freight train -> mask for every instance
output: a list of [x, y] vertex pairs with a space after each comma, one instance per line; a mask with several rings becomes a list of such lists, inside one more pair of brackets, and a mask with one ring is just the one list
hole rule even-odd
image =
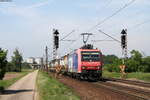
[[62, 67], [61, 68], [62, 73], [64, 73], [73, 77], [80, 79], [89, 80], [89, 79], [91, 80], [92, 79], [97, 80], [101, 78], [102, 76], [102, 64], [103, 66], [102, 58], [102, 54], [100, 50], [98, 49], [93, 49], [93, 46], [88, 44], [89, 45], [84, 45], [84, 46], [78, 49], [77, 49], [70, 53], [64, 56], [59, 59], [55, 60], [57, 59], [51, 61], [50, 64], [50, 69], [51, 71], [55, 71], [55, 67], [58, 65]]

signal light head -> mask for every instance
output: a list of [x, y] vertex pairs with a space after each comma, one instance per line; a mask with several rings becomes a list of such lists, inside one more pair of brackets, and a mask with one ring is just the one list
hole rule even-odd
[[60, 37], [56, 36], [54, 38], [54, 43], [57, 49], [58, 47], [59, 49], [59, 38]]
[[55, 30], [53, 34], [58, 35], [59, 34], [58, 30]]
[[121, 38], [121, 44], [122, 48], [125, 48], [126, 44], [126, 35], [122, 35]]
[[126, 33], [127, 29], [123, 29], [121, 33], [122, 34], [128, 34]]

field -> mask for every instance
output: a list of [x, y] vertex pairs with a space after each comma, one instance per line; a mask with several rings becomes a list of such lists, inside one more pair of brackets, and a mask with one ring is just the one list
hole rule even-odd
[[[127, 79], [136, 79], [140, 80], [149, 81], [150, 83], [150, 73], [143, 73], [139, 72], [136, 72], [132, 73], [127, 73]], [[103, 71], [103, 76], [106, 77], [120, 78], [120, 75], [122, 74], [114, 72]]]
[[59, 82], [55, 79], [51, 77], [47, 74], [45, 72], [39, 71], [38, 74], [37, 80], [38, 96], [39, 100], [80, 100], [80, 98], [74, 94], [72, 90], [63, 84]]
[[8, 87], [14, 83], [21, 78], [30, 72], [32, 71], [30, 70], [26, 70], [28, 69], [24, 70], [21, 72], [8, 72], [6, 73], [7, 75], [12, 74], [12, 77], [14, 73], [15, 76], [16, 74], [16, 76], [10, 78], [10, 77], [5, 79], [5, 78], [4, 76], [4, 80], [0, 80], [0, 88], [3, 89], [7, 88]]

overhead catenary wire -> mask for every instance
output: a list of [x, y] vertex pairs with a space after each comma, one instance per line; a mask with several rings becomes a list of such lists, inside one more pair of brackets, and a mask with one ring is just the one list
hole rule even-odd
[[109, 41], [115, 41], [113, 40], [92, 40], [92, 42], [98, 42]]
[[[110, 37], [106, 37], [106, 38], [99, 40], [90, 40], [93, 42], [100, 42], [109, 41], [107, 42], [111, 41], [115, 41], [113, 40], [106, 40]], [[117, 34], [119, 33], [117, 33], [112, 35], [115, 36]]]
[[[71, 43], [77, 41], [75, 40], [69, 40], [71, 39], [67, 40], [66, 39], [67, 37], [71, 35], [71, 34], [75, 32], [75, 30], [73, 30], [58, 41], [60, 41], [60, 42], [64, 41], [71, 42]], [[66, 49], [66, 48], [65, 47], [65, 49]], [[63, 51], [64, 51], [64, 50], [63, 49]]]
[[[121, 11], [127, 7], [135, 1], [136, 0], [132, 0], [132, 1], [126, 4], [115, 12], [111, 15], [107, 17], [103, 20], [90, 29], [89, 31], [95, 28], [103, 23], [109, 19], [114, 16]], [[59, 40], [62, 41], [66, 38], [71, 34], [75, 31], [74, 30], [72, 31], [65, 36], [61, 39]], [[74, 41], [68, 40], [65, 41], [71, 41], [71, 43], [72, 45], [75, 41], [76, 43], [76, 40], [72, 40]], [[111, 3], [111, 0], [110, 1]]]
[[[71, 39], [70, 43], [69, 43], [67, 48], [71, 49], [70, 48], [75, 42], [78, 42], [76, 41], [80, 39], [80, 35], [77, 37], [78, 38], [72, 41]], [[63, 49], [63, 50], [64, 51], [66, 48]], [[69, 52], [70, 52], [71, 51], [69, 51]]]
[[88, 30], [89, 31], [93, 30], [94, 29], [105, 22], [109, 19], [117, 14], [130, 5], [137, 0], [133, 0], [131, 1], [130, 2], [126, 4], [115, 12], [111, 15], [102, 20], [103, 21], [97, 22], [99, 23], [93, 26], [93, 27]]
[[68, 41], [72, 42], [76, 40], [62, 40], [60, 41], [65, 41], [70, 42]]
[[74, 32], [76, 31], [74, 30], [73, 30], [61, 39], [59, 40], [62, 41]]
[[101, 30], [98, 30], [99, 32], [104, 34], [105, 35], [109, 37], [115, 41], [119, 43], [122, 43], [120, 41], [109, 35]]
[[128, 29], [130, 30], [134, 29], [140, 26], [150, 22], [150, 19], [149, 19], [147, 20], [146, 20], [142, 22], [137, 24], [130, 28]]
[[[137, 24], [132, 27], [129, 28], [128, 31], [132, 30], [142, 25], [146, 24], [150, 22], [150, 19], [146, 20], [142, 22]], [[104, 38], [106, 39], [100, 40], [93, 40], [91, 41], [96, 42], [107, 41], [111, 41], [109, 40], [105, 40], [109, 37]], [[114, 34], [112, 35], [114, 36], [118, 34], [118, 33]]]
[[[135, 1], [137, 0], [132, 0], [132, 1], [126, 4], [115, 12], [111, 15], [107, 17], [103, 20], [90, 29], [89, 31], [95, 28], [103, 23], [109, 19], [114, 16], [121, 11], [127, 7]], [[68, 37], [68, 36], [74, 32], [74, 29], [73, 31], [69, 33], [61, 39], [59, 40], [62, 41], [64, 40], [65, 41], [64, 39]], [[73, 43], [77, 41], [78, 40], [72, 40], [74, 41], [68, 40], [71, 41], [71, 45], [75, 44]], [[117, 40], [116, 38], [115, 42]], [[119, 39], [118, 41], [120, 42]], [[106, 35], [106, 34], [105, 33], [105, 35]], [[110, 37], [111, 37], [111, 36], [110, 35]], [[67, 41], [67, 40], [66, 39], [66, 41]]]
[[[98, 30], [99, 32], [104, 34], [112, 39], [118, 43], [120, 43], [122, 42], [113, 37], [109, 35], [101, 30]], [[128, 53], [129, 52], [131, 51], [127, 49]]]
[[68, 48], [76, 42], [77, 42], [77, 39], [78, 41], [81, 37], [80, 34], [76, 40], [71, 42]]

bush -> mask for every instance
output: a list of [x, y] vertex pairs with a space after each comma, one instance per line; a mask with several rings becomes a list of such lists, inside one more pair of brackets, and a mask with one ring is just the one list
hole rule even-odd
[[5, 51], [0, 48], [0, 80], [2, 80], [6, 71], [7, 59], [6, 61], [7, 51]]
[[[125, 61], [125, 64], [127, 67], [125, 71], [128, 72], [150, 72], [150, 56], [146, 57], [143, 57], [142, 55], [139, 51], [133, 50], [129, 53], [131, 53], [131, 57], [129, 58]], [[113, 55], [113, 56], [108, 55], [103, 57], [106, 59], [104, 59], [104, 63], [106, 64], [104, 69], [110, 72], [120, 72], [120, 68], [119, 67], [122, 63], [122, 59], [119, 59], [117, 56]]]

